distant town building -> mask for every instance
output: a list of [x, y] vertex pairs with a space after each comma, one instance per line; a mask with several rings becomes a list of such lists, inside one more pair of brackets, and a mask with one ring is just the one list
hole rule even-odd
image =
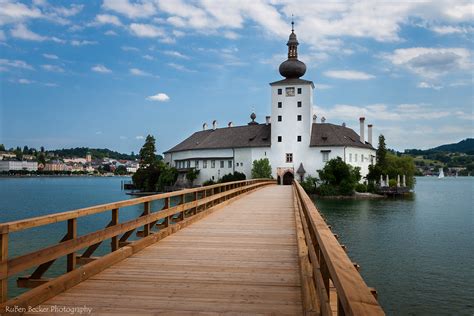
[[43, 169], [43, 171], [67, 171], [67, 166], [63, 163], [57, 162], [53, 162], [55, 163], [46, 163]]
[[271, 89], [271, 116], [266, 117], [265, 123], [257, 123], [255, 113], [250, 114], [251, 121], [246, 126], [234, 126], [232, 122], [221, 128], [215, 120], [210, 129], [205, 122], [202, 131], [196, 132], [182, 142], [165, 152], [165, 162], [177, 168], [179, 173], [179, 179], [184, 179], [187, 172], [191, 169], [201, 170], [195, 183], [200, 184], [207, 180], [218, 180], [223, 176], [236, 171], [243, 173], [250, 179], [253, 161], [267, 157], [272, 167], [272, 176], [282, 183], [289, 184], [296, 178], [299, 182], [309, 176], [317, 176], [317, 170], [323, 168], [327, 161], [340, 156], [346, 163], [356, 167], [360, 167], [362, 176], [367, 176], [369, 165], [375, 163], [375, 150], [372, 144], [372, 125], [367, 126], [367, 141], [365, 137], [365, 118], [360, 117], [360, 135], [344, 125], [329, 124], [323, 116], [318, 123], [313, 103], [314, 83], [308, 80], [300, 79], [306, 72], [306, 65], [298, 59], [297, 49], [298, 43], [296, 35], [292, 29], [288, 42], [288, 59], [281, 64], [279, 70], [284, 79], [270, 83]]
[[38, 163], [34, 161], [16, 161], [10, 160], [12, 161], [8, 161], [2, 160], [4, 161], [0, 161], [0, 172], [18, 171], [22, 170], [27, 171], [37, 171], [38, 169]]

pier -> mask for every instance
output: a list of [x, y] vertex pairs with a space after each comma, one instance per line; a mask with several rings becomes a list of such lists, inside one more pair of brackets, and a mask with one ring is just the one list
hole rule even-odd
[[[177, 314], [184, 315], [207, 314], [296, 315], [384, 315], [383, 311], [376, 299], [376, 291], [367, 286], [358, 271], [358, 265], [352, 262], [303, 189], [295, 180], [292, 185], [280, 186], [274, 180], [260, 179], [219, 184], [144, 197], [82, 209], [0, 224], [0, 280], [1, 310], [7, 314], [28, 314], [28, 308], [36, 307], [51, 311], [59, 306], [71, 308], [85, 306], [91, 309], [93, 314]], [[65, 235], [57, 244], [12, 258], [8, 257], [8, 240], [10, 235], [20, 231], [64, 221]], [[77, 236], [78, 218], [100, 213], [110, 214], [110, 223], [101, 230]], [[141, 205], [143, 211], [140, 216], [128, 221], [119, 222], [120, 209], [132, 205]], [[65, 257], [65, 273], [53, 279], [44, 278], [45, 273], [58, 258]], [[15, 278], [18, 286], [32, 289], [16, 297], [8, 297], [8, 278]], [[110, 241], [110, 252], [102, 256], [93, 255], [104, 241]], [[160, 201], [160, 209], [152, 209], [153, 201]]]

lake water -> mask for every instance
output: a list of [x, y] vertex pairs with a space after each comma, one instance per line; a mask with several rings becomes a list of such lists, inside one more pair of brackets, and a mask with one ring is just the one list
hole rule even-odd
[[416, 195], [410, 199], [398, 199], [354, 201], [316, 200], [316, 204], [328, 223], [339, 236], [341, 243], [347, 246], [349, 257], [361, 266], [361, 274], [368, 285], [377, 289], [380, 302], [387, 314], [396, 315], [474, 315], [474, 226], [473, 193], [474, 178], [445, 178], [441, 180], [433, 177], [417, 178]]
[[[434, 178], [417, 178], [416, 195], [412, 199], [349, 201], [316, 200], [316, 204], [342, 243], [346, 245], [351, 259], [361, 265], [361, 272], [367, 284], [378, 289], [380, 303], [388, 315], [474, 315], [474, 243], [473, 178], [458, 177], [441, 180]], [[83, 177], [39, 178], [0, 178], [0, 222], [4, 222], [111, 202], [130, 198], [121, 189], [121, 181], [127, 179], [115, 177], [107, 178]], [[11, 234], [10, 239], [10, 255], [15, 256], [55, 243], [62, 238], [66, 230], [65, 222]], [[105, 227], [110, 219], [110, 212], [77, 220], [79, 235]], [[120, 221], [137, 217], [143, 211], [140, 206], [131, 206], [120, 211]], [[64, 260], [57, 260], [47, 276], [56, 276], [65, 270]], [[10, 279], [10, 295], [18, 295], [22, 290], [13, 290], [14, 278]], [[110, 243], [103, 243], [97, 254], [105, 253]], [[152, 205], [152, 209], [158, 209], [160, 205]]]

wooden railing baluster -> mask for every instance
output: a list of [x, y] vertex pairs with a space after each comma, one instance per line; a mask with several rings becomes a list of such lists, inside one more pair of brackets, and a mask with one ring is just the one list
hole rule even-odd
[[[69, 219], [67, 223], [68, 230], [67, 235], [67, 240], [75, 239], [77, 236], [77, 218], [72, 218], [74, 219]], [[76, 256], [75, 252], [73, 252], [67, 255], [67, 272], [69, 272], [75, 269], [76, 263]]]
[[8, 233], [0, 233], [0, 303], [6, 302], [8, 298], [8, 267], [7, 263], [8, 257]]
[[[112, 214], [111, 223], [113, 227], [119, 223], [119, 210], [117, 207], [116, 209], [112, 209], [112, 211], [111, 216]], [[119, 239], [118, 235], [111, 238], [111, 250], [112, 252], [116, 251], [119, 247]]]

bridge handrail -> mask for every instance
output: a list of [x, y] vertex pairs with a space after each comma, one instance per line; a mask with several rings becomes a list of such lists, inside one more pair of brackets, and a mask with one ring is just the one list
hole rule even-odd
[[320, 310], [318, 312], [322, 315], [326, 315], [331, 314], [331, 308], [330, 299], [331, 294], [329, 281], [331, 280], [335, 287], [337, 295], [337, 311], [338, 315], [384, 315], [384, 312], [371, 291], [337, 239], [320, 214], [313, 202], [298, 182], [294, 180], [294, 187], [296, 192], [300, 213], [300, 217], [303, 224], [305, 238], [308, 249], [308, 258], [312, 267], [312, 276], [316, 292], [318, 296]]
[[[239, 195], [260, 187], [277, 183], [273, 179], [254, 179], [230, 182], [160, 194], [64, 212], [4, 223], [0, 224], [0, 313], [8, 306], [12, 304], [16, 306], [35, 306], [50, 297], [66, 289], [63, 283], [67, 283], [69, 287], [81, 281], [85, 278], [82, 274], [75, 275], [79, 265], [84, 265], [79, 268], [91, 275], [96, 273], [156, 241], [163, 238], [207, 214], [215, 206], [231, 200]], [[59, 222], [67, 222], [67, 232], [61, 241], [54, 245], [12, 258], [8, 258], [8, 242], [10, 233]], [[100, 213], [111, 211], [111, 220], [104, 229], [77, 236], [77, 218]], [[36, 270], [29, 276], [17, 278], [18, 287], [36, 288], [8, 301], [8, 278], [21, 272], [37, 266]], [[52, 280], [43, 278], [44, 274], [57, 259], [66, 256], [67, 260], [67, 273]], [[143, 204], [143, 213], [134, 219], [119, 223], [119, 208], [139, 204]], [[107, 239], [111, 239], [111, 252], [103, 257], [91, 257], [95, 250]], [[164, 200], [163, 207], [157, 210], [151, 210], [151, 201]], [[136, 231], [137, 237], [145, 237], [133, 242], [127, 240], [139, 227], [143, 227], [141, 231]], [[173, 205], [171, 198], [178, 197], [177, 203]], [[79, 250], [87, 248], [82, 254], [78, 254]], [[152, 231], [153, 227], [160, 230]]]

